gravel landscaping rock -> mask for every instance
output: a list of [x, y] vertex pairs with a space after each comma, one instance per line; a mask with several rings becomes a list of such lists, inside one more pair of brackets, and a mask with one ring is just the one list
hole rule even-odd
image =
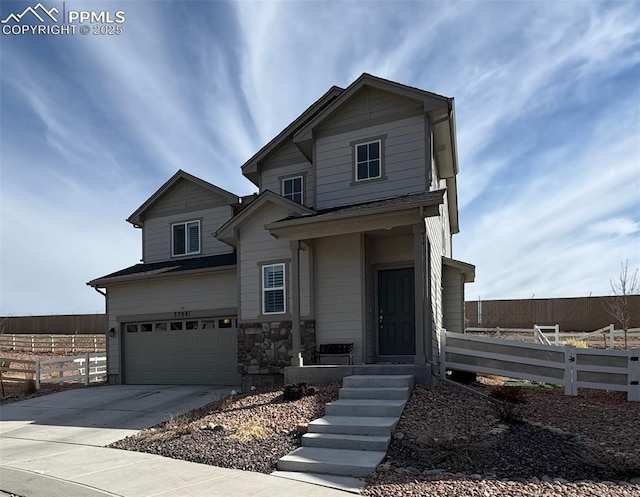
[[[522, 405], [523, 423], [510, 424], [500, 420], [494, 403], [487, 395], [491, 387], [476, 385], [476, 391], [447, 383], [441, 383], [432, 390], [416, 387], [393, 436], [387, 456], [367, 481], [363, 494], [378, 497], [415, 496], [452, 497], [464, 496], [493, 497], [530, 496], [547, 497], [640, 497], [640, 431], [638, 427], [640, 404], [627, 402], [623, 393], [583, 391], [576, 397], [565, 397], [560, 389], [525, 389], [526, 403]], [[181, 459], [225, 467], [269, 473], [274, 470], [278, 459], [299, 446], [299, 427], [323, 415], [325, 403], [337, 398], [339, 385], [315, 386], [317, 394], [291, 402], [284, 401], [281, 389], [259, 390], [229, 397], [113, 444], [112, 447], [149, 452]]]
[[315, 395], [303, 397], [295, 401], [285, 401], [281, 389], [259, 389], [247, 394], [235, 395], [213, 403], [115, 443], [110, 447], [152, 453], [168, 457], [229, 468], [268, 473], [275, 471], [277, 460], [299, 446], [298, 426], [323, 416], [326, 403], [338, 398], [339, 384], [315, 386]]

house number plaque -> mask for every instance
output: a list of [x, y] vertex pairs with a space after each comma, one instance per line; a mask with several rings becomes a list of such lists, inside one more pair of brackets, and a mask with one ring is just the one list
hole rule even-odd
[[190, 317], [191, 313], [191, 311], [177, 311], [173, 313], [173, 317], [175, 318]]

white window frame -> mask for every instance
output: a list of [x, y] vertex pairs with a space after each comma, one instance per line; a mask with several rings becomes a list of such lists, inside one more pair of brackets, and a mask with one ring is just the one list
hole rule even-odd
[[[296, 203], [295, 199], [289, 198], [285, 195], [285, 185], [284, 187], [286, 181], [292, 181], [300, 178], [300, 200], [299, 204], [304, 205], [304, 178], [301, 174], [296, 176], [289, 177], [281, 179], [281, 193], [283, 197], [288, 199]], [[294, 192], [292, 194], [294, 195], [298, 192]]]
[[[378, 138], [378, 139], [371, 140], [354, 144], [354, 178], [355, 182], [365, 182], [370, 180], [374, 180], [383, 178], [383, 146], [382, 139]], [[378, 143], [379, 153], [378, 161], [380, 166], [378, 168], [379, 172], [377, 176], [369, 176], [365, 178], [358, 178], [358, 167], [359, 163], [358, 158], [358, 147], [368, 146], [374, 143]], [[366, 163], [370, 162], [370, 159], [367, 159]]]
[[[261, 286], [262, 290], [261, 294], [263, 315], [285, 314], [287, 310], [286, 274], [286, 263], [274, 263], [272, 264], [266, 264], [261, 266]], [[265, 296], [267, 291], [281, 291], [283, 292], [283, 307], [282, 311], [275, 311], [267, 312]], [[282, 286], [276, 287], [265, 287], [265, 268], [281, 267], [283, 276]]]
[[[201, 226], [200, 220], [190, 220], [192, 221], [187, 221], [175, 223], [171, 223], [171, 249], [172, 257], [180, 257], [200, 254], [202, 249]], [[184, 225], [185, 229], [185, 253], [175, 254], [175, 227], [180, 225]], [[198, 251], [189, 251], [189, 244], [188, 225], [192, 224], [196, 223], [198, 227]]]

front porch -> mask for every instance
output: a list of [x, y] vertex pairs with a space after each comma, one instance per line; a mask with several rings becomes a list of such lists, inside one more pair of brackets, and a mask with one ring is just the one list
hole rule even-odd
[[363, 375], [369, 376], [374, 375], [409, 375], [414, 376], [416, 383], [429, 387], [433, 386], [435, 379], [432, 373], [430, 365], [402, 364], [358, 364], [354, 365], [320, 365], [298, 366], [286, 367], [284, 370], [284, 384], [293, 384], [303, 382], [311, 384], [334, 383], [341, 383], [346, 376]]

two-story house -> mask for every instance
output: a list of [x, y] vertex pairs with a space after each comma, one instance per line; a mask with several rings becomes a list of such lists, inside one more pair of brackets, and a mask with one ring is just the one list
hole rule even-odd
[[241, 198], [181, 171], [172, 178], [127, 219], [142, 230], [143, 263], [89, 282], [92, 287], [106, 289], [109, 326], [108, 349], [110, 381], [117, 383], [187, 383], [222, 384], [255, 383], [282, 373], [284, 367], [315, 364], [318, 344], [353, 343], [353, 364], [408, 363], [430, 374], [438, 360], [438, 330], [462, 331], [464, 324], [464, 282], [474, 281], [474, 266], [451, 259], [451, 238], [458, 230], [456, 175], [458, 170], [453, 99], [364, 74], [346, 89], [333, 87], [242, 166], [242, 174], [258, 187], [259, 194]]

